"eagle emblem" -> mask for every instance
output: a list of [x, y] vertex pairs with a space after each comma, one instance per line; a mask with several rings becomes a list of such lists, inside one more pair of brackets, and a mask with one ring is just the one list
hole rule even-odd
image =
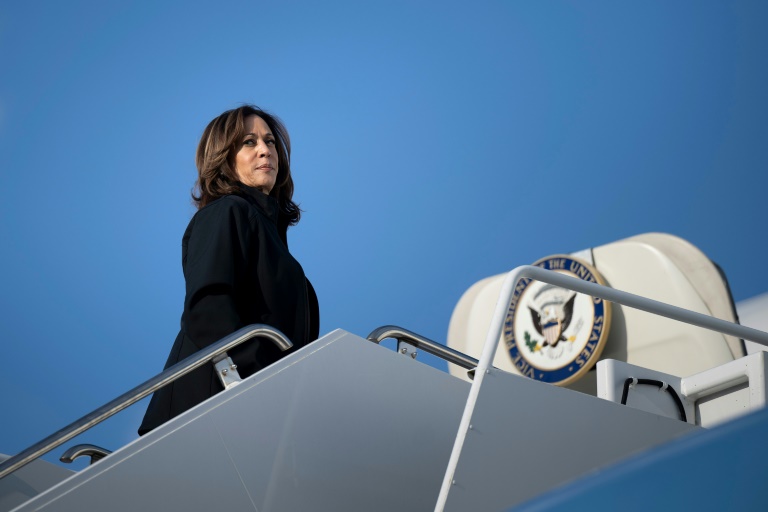
[[[514, 291], [503, 329], [502, 336], [515, 370], [528, 377], [558, 385], [567, 385], [584, 375], [597, 361], [605, 344], [610, 323], [610, 304], [605, 301], [550, 284], [533, 280], [522, 281]], [[570, 255], [554, 255], [535, 262], [534, 265], [592, 282], [604, 284], [604, 280], [592, 266]]]
[[[542, 346], [549, 346], [556, 347], [560, 341], [567, 341], [563, 333], [570, 325], [573, 315], [574, 302], [577, 294], [573, 292], [564, 304], [556, 300], [550, 300], [544, 303], [539, 311], [528, 305], [534, 327], [539, 334], [544, 336], [545, 340]], [[545, 286], [534, 300], [540, 295], [549, 290]], [[549, 284], [549, 288], [555, 288], [555, 287]]]
[[557, 345], [561, 342], [573, 341], [574, 337], [567, 338], [564, 333], [569, 328], [573, 316], [576, 293], [548, 284], [542, 286], [535, 294], [531, 303], [527, 306], [531, 316], [531, 323], [538, 334], [544, 337], [543, 344], [533, 340], [526, 331], [526, 343], [533, 352], [540, 352], [553, 359], [560, 357], [566, 347]]

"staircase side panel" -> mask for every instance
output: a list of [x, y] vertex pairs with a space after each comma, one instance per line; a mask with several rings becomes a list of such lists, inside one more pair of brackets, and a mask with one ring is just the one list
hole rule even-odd
[[[71, 476], [74, 472], [65, 468], [59, 467], [44, 460], [38, 459], [0, 480], [0, 511], [6, 512]], [[0, 453], [0, 462], [7, 460], [10, 456]]]
[[262, 511], [337, 510], [431, 510], [434, 506], [469, 389], [463, 381], [343, 331], [335, 331], [233, 387], [221, 393], [88, 468], [18, 509], [68, 512], [95, 509], [116, 511], [162, 511], [257, 510]]
[[584, 394], [493, 369], [484, 379], [454, 477], [455, 484], [450, 487], [445, 511], [488, 510], [501, 510], [525, 501], [584, 474], [622, 459], [633, 453], [641, 451], [697, 429], [694, 425], [624, 406]]

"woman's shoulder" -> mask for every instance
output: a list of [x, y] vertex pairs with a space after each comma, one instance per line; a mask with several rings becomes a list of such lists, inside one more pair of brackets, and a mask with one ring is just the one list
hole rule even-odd
[[199, 229], [205, 226], [213, 227], [225, 224], [235, 224], [252, 225], [258, 221], [257, 214], [247, 200], [242, 197], [233, 194], [220, 197], [205, 206], [196, 212], [190, 221], [187, 231], [188, 234], [194, 227]]
[[247, 212], [249, 209], [249, 202], [241, 196], [234, 194], [230, 194], [219, 197], [199, 210], [195, 215], [205, 214], [213, 214], [214, 212], [218, 212], [234, 210]]
[[256, 216], [253, 208], [247, 200], [239, 195], [232, 194], [220, 197], [198, 210], [193, 217], [193, 221], [205, 219], [239, 219], [237, 218], [252, 219]]

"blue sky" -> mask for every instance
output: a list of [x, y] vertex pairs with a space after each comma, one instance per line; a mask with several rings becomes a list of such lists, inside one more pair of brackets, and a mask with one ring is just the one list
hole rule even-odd
[[[6, 369], [0, 373], [0, 452], [14, 454], [160, 371], [177, 331], [184, 293], [179, 240], [193, 212], [189, 194], [195, 178], [194, 151], [203, 128], [211, 117], [247, 101], [281, 116], [292, 136], [295, 197], [305, 212], [301, 223], [289, 231], [290, 246], [319, 293], [322, 334], [339, 327], [363, 336], [382, 324], [397, 324], [443, 342], [451, 313], [462, 293], [478, 280], [555, 253], [571, 252], [654, 230], [687, 238], [724, 269], [737, 302], [768, 291], [765, 193], [768, 158], [768, 31], [768, 4], [762, 1], [590, 2], [561, 1], [433, 2], [107, 2], [74, 0], [70, 2], [14, 2], [0, 8], [0, 170], [6, 193], [0, 205], [0, 348]], [[79, 439], [114, 449], [133, 438], [144, 408], [141, 403]]]

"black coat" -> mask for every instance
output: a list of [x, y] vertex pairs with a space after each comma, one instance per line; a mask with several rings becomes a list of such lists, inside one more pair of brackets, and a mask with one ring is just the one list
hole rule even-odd
[[[190, 221], [182, 240], [182, 263], [186, 284], [186, 294], [180, 329], [165, 366], [167, 368], [240, 328], [250, 324], [261, 323], [276, 327], [293, 342], [294, 348], [282, 353], [271, 341], [257, 338], [244, 343], [228, 352], [244, 378], [277, 361], [280, 357], [305, 345], [319, 336], [319, 311], [317, 298], [299, 263], [290, 255], [286, 242], [287, 224], [279, 214], [276, 200], [251, 187], [241, 186], [242, 195], [229, 195], [219, 198], [198, 211]], [[206, 364], [159, 390], [153, 395], [139, 430], [140, 436], [205, 400], [223, 389], [212, 364]]]

